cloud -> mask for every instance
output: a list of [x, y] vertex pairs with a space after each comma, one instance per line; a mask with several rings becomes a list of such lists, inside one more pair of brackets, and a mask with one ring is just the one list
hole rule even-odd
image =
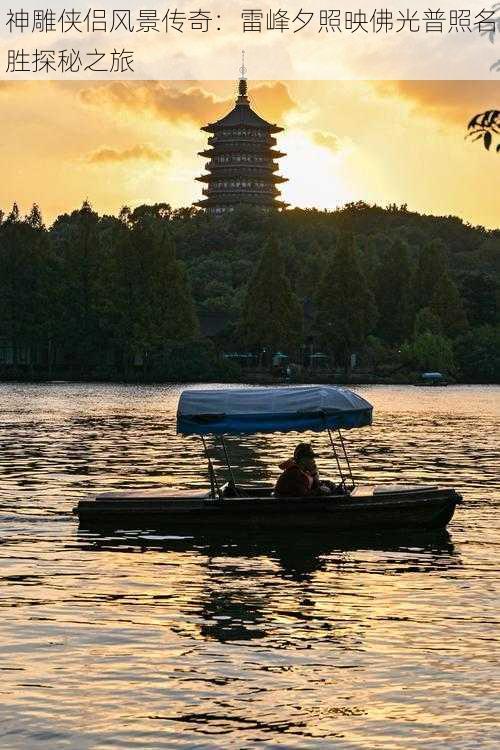
[[322, 131], [314, 131], [312, 135], [314, 143], [331, 151], [335, 153], [341, 149], [341, 143], [339, 138], [335, 134], [331, 133], [326, 133]]
[[118, 150], [111, 148], [103, 148], [96, 151], [89, 155], [86, 159], [87, 163], [94, 164], [107, 164], [114, 163], [116, 164], [138, 160], [157, 162], [167, 161], [171, 157], [171, 152], [167, 150], [160, 151], [147, 145], [137, 145], [128, 149]]
[[266, 119], [274, 122], [278, 122], [282, 121], [286, 114], [297, 107], [296, 103], [292, 98], [286, 85], [281, 82], [272, 82], [274, 83], [256, 85], [255, 87], [249, 86], [249, 94], [252, 105], [257, 110], [262, 112], [262, 116]]
[[0, 80], [0, 93], [4, 93], [6, 94], [11, 93], [15, 94], [20, 92], [25, 94], [30, 87], [32, 88], [32, 82], [28, 81], [16, 80]]
[[[79, 94], [82, 102], [87, 105], [100, 107], [104, 106], [139, 114], [149, 113], [158, 119], [173, 122], [190, 121], [199, 124], [213, 121], [223, 116], [234, 104], [234, 97], [220, 100], [197, 85], [182, 89], [157, 81], [134, 82], [130, 81], [117, 81], [115, 82], [91, 85], [81, 89]], [[280, 82], [257, 85], [251, 91], [252, 102], [265, 113], [267, 119], [276, 120], [281, 119], [287, 111], [295, 106], [286, 86]]]
[[472, 115], [483, 110], [500, 107], [500, 86], [498, 81], [413, 81], [395, 81], [373, 82], [374, 88], [384, 96], [389, 96], [406, 100], [419, 115], [427, 115], [451, 124], [465, 125]]
[[149, 112], [159, 119], [175, 122], [182, 120], [197, 120], [217, 115], [224, 105], [216, 101], [214, 97], [197, 88], [192, 87], [182, 91], [167, 86], [160, 81], [136, 82], [119, 81], [101, 85], [87, 87], [80, 92], [81, 100], [86, 104], [97, 106], [105, 106], [135, 112], [139, 114]]

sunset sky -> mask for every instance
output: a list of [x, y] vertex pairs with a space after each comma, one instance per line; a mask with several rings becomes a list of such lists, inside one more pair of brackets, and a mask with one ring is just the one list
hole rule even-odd
[[[408, 81], [396, 82], [326, 81], [248, 82], [253, 108], [265, 118], [286, 128], [279, 138], [279, 147], [289, 155], [281, 161], [281, 172], [290, 179], [283, 189], [284, 198], [294, 206], [332, 208], [349, 201], [363, 200], [381, 205], [407, 203], [410, 210], [440, 215], [454, 214], [473, 224], [500, 227], [500, 156], [464, 139], [466, 125], [472, 114], [500, 106], [500, 83], [475, 81]], [[37, 201], [48, 224], [60, 213], [77, 208], [87, 198], [98, 212], [117, 213], [124, 204], [133, 207], [142, 203], [166, 202], [175, 207], [189, 205], [200, 197], [202, 185], [193, 178], [202, 173], [205, 160], [196, 154], [205, 145], [207, 136], [199, 127], [222, 116], [233, 106], [237, 82], [49, 82], [0, 82], [1, 162], [0, 206], [5, 212], [16, 200], [24, 213]]]

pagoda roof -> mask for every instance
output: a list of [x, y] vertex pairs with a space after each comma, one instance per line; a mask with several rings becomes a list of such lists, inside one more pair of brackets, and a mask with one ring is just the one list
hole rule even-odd
[[284, 129], [261, 118], [251, 107], [247, 94], [247, 84], [246, 79], [242, 78], [239, 83], [239, 95], [236, 101], [235, 107], [226, 115], [220, 119], [203, 127], [202, 130], [209, 132], [214, 132], [222, 127], [247, 126], [254, 127], [267, 130], [275, 133], [280, 132]]
[[215, 132], [219, 129], [224, 127], [245, 126], [255, 127], [268, 130], [275, 133], [280, 132], [284, 129], [268, 122], [258, 115], [251, 107], [249, 103], [237, 103], [235, 107], [226, 115], [218, 121], [206, 125], [201, 129], [210, 132]]

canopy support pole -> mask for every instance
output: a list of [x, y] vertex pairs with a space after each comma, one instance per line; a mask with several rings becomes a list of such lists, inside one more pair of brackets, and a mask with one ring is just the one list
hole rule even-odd
[[209, 475], [211, 490], [210, 490], [212, 499], [213, 498], [214, 500], [217, 494], [219, 499], [222, 499], [222, 495], [221, 490], [218, 484], [213, 464], [209, 455], [208, 450], [205, 439], [203, 435], [200, 435], [203, 445], [204, 449], [206, 458], [208, 462]]
[[220, 436], [227, 466], [229, 473], [230, 479], [234, 489], [236, 492], [236, 486], [228, 452], [224, 439], [223, 435]]
[[334, 456], [335, 457], [342, 485], [345, 489], [346, 484], [344, 476], [339, 458], [333, 438], [331, 431], [328, 426], [327, 429], [330, 441]]
[[338, 432], [345, 459], [347, 464], [350, 479], [351, 483], [351, 489], [355, 488], [355, 484], [350, 463], [349, 460], [344, 441], [340, 428], [336, 431]]

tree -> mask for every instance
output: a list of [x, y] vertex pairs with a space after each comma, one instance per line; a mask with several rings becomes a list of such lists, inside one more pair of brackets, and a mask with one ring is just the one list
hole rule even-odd
[[500, 243], [495, 248], [498, 267], [490, 272], [478, 271], [465, 274], [461, 278], [462, 295], [468, 320], [471, 326], [479, 326], [483, 324], [495, 325], [499, 321], [500, 311], [500, 263]]
[[298, 246], [289, 236], [283, 246], [283, 250], [287, 274], [290, 280], [294, 292], [301, 299], [308, 298], [312, 298], [316, 292], [317, 284], [317, 279], [320, 277], [324, 267], [324, 261], [321, 247], [317, 241], [313, 240]]
[[171, 206], [166, 203], [156, 203], [158, 204], [148, 205], [143, 204], [139, 206], [132, 211], [126, 207], [122, 208], [121, 214], [129, 220], [131, 225], [139, 223], [148, 218], [148, 217], [166, 221], [170, 219], [172, 212]]
[[35, 203], [32, 208], [30, 212], [26, 217], [25, 220], [27, 224], [36, 229], [43, 229], [44, 225], [42, 215], [40, 211], [39, 206]]
[[10, 223], [15, 223], [19, 221], [20, 221], [20, 213], [18, 205], [15, 201], [14, 203], [11, 210], [11, 211], [7, 217], [6, 221]]
[[457, 286], [450, 277], [448, 273], [444, 273], [437, 281], [434, 287], [434, 292], [431, 301], [430, 309], [441, 322], [442, 332], [448, 337], [453, 338], [462, 333], [466, 330], [468, 326], [467, 319]]
[[338, 236], [335, 252], [319, 286], [317, 301], [317, 325], [322, 342], [344, 366], [348, 366], [351, 353], [363, 345], [366, 335], [373, 329], [376, 318], [376, 307], [372, 296], [360, 267], [353, 235], [349, 233], [344, 233]]
[[167, 226], [160, 217], [144, 212], [134, 222], [131, 229], [122, 226], [115, 228], [114, 246], [108, 278], [109, 294], [113, 302], [109, 313], [115, 340], [123, 351], [126, 363], [130, 363], [135, 355], [151, 354], [156, 350], [163, 350], [168, 342], [185, 340], [198, 334], [198, 325], [192, 297], [184, 267], [176, 258], [175, 246]]
[[447, 265], [446, 248], [443, 242], [439, 239], [435, 239], [425, 244], [419, 255], [414, 287], [415, 305], [417, 310], [428, 305], [433, 297], [435, 287], [439, 279], [444, 275], [447, 270]]
[[26, 220], [21, 221], [17, 212], [17, 219], [6, 221], [0, 228], [0, 267], [2, 271], [0, 278], [0, 335], [8, 340], [13, 348], [14, 364], [21, 364], [25, 359], [20, 352], [29, 352], [29, 362], [33, 365], [40, 351], [48, 349], [53, 335], [56, 317], [54, 307], [54, 291], [57, 285], [54, 253], [48, 236], [43, 226], [34, 226]]
[[442, 326], [440, 318], [432, 311], [430, 307], [423, 307], [418, 313], [415, 319], [414, 330], [414, 334], [415, 338], [425, 333], [429, 333], [438, 335], [442, 334]]
[[427, 332], [421, 334], [410, 344], [405, 344], [401, 350], [402, 358], [409, 364], [421, 370], [434, 370], [452, 373], [455, 371], [455, 364], [452, 343], [450, 340], [443, 336]]
[[381, 259], [376, 275], [376, 299], [379, 316], [378, 333], [386, 342], [394, 344], [402, 342], [410, 332], [412, 304], [411, 293], [411, 271], [407, 244], [401, 241], [387, 241]]
[[369, 335], [366, 339], [364, 350], [364, 355], [363, 359], [373, 372], [375, 373], [384, 365], [392, 365], [394, 370], [394, 362], [395, 358], [394, 353], [394, 349], [373, 335]]
[[60, 314], [57, 336], [58, 346], [67, 365], [79, 371], [92, 365], [100, 356], [107, 343], [102, 312], [107, 303], [103, 293], [104, 275], [102, 271], [103, 254], [105, 246], [100, 240], [100, 224], [98, 215], [86, 200], [80, 209], [59, 217], [51, 228], [51, 237], [54, 243], [62, 282], [57, 302]]
[[466, 379], [475, 382], [500, 383], [500, 326], [490, 326], [486, 325], [472, 329], [455, 341], [455, 355], [462, 374]]
[[292, 290], [290, 282], [285, 270], [284, 254], [281, 246], [274, 236], [264, 246], [255, 272], [247, 288], [243, 304], [241, 321], [243, 338], [249, 346], [261, 349], [266, 348], [273, 352], [280, 350], [290, 351], [299, 345], [302, 337], [303, 315], [302, 308], [299, 300]]
[[374, 235], [368, 235], [361, 238], [359, 249], [360, 251], [360, 260], [362, 271], [370, 288], [375, 290], [377, 282], [377, 275], [381, 257], [385, 248], [391, 241], [389, 236], [384, 234], [378, 234]]

